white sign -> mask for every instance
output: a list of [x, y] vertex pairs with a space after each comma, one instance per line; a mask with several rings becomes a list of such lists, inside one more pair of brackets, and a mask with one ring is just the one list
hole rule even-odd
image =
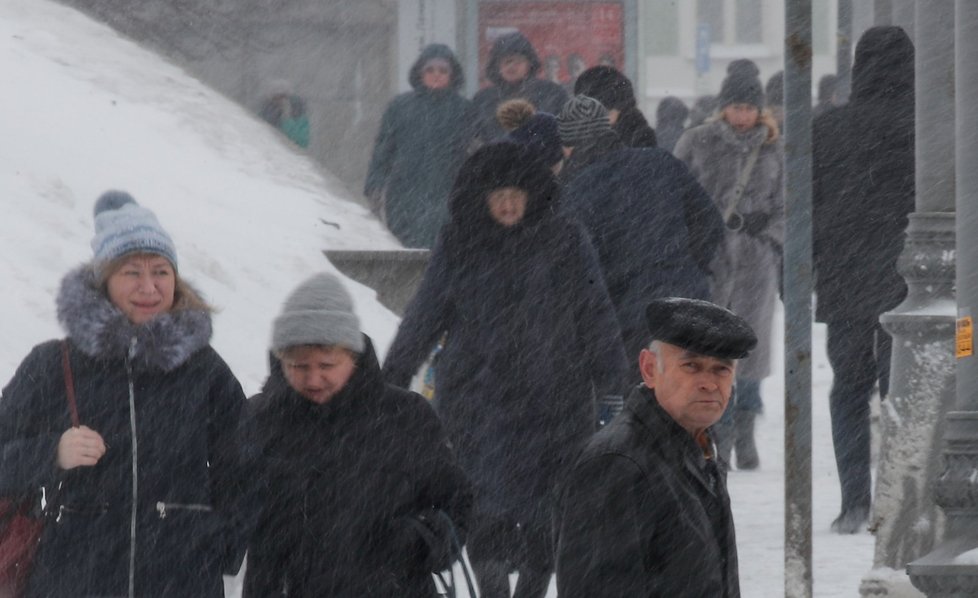
[[424, 47], [432, 43], [441, 43], [447, 45], [458, 54], [456, 46], [456, 21], [455, 0], [399, 0], [398, 5], [398, 88], [401, 92], [411, 90], [407, 74]]

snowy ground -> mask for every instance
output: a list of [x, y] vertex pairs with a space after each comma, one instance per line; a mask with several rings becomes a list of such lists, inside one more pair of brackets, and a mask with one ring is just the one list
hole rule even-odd
[[[271, 321], [287, 291], [313, 271], [333, 269], [321, 255], [321, 249], [392, 248], [398, 245], [361, 207], [343, 199], [347, 191], [249, 114], [180, 70], [74, 11], [45, 0], [5, 0], [0, 3], [0, 67], [8, 93], [0, 95], [0, 280], [4, 281], [0, 301], [0, 385], [6, 382], [33, 344], [60, 335], [52, 301], [63, 273], [89, 258], [94, 198], [109, 187], [128, 190], [143, 204], [154, 210], [176, 240], [182, 272], [217, 305], [215, 344], [249, 392], [256, 391], [265, 374], [265, 346]], [[739, 543], [742, 588], [745, 598], [783, 596], [783, 368], [779, 363], [763, 387], [767, 410], [757, 429], [763, 464], [759, 472], [731, 473], [730, 483]], [[829, 597], [857, 596], [860, 578], [872, 567], [873, 538], [867, 533], [843, 538], [827, 531], [840, 506], [830, 436], [827, 397], [831, 376], [824, 354], [824, 328], [815, 327], [814, 463], [815, 596]], [[371, 289], [349, 282], [364, 326], [383, 353], [396, 329], [397, 319], [377, 303]], [[340, 229], [320, 223], [320, 218], [339, 224]]]

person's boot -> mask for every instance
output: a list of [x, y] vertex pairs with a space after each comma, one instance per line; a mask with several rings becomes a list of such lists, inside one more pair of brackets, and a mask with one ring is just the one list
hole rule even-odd
[[759, 457], [754, 438], [754, 425], [756, 413], [749, 411], [736, 410], [734, 414], [734, 449], [736, 453], [736, 465], [738, 470], [753, 470], [759, 468]]
[[831, 523], [831, 531], [840, 534], [855, 534], [867, 529], [869, 510], [869, 506], [854, 506], [856, 507], [844, 508], [838, 517]]

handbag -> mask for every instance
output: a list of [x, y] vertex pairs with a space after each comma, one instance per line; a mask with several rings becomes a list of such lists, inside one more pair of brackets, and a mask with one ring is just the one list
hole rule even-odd
[[[0, 598], [15, 598], [23, 595], [31, 570], [32, 561], [38, 547], [45, 520], [45, 513], [40, 510], [40, 501], [37, 493], [32, 491], [26, 497], [0, 498]], [[72, 425], [77, 428], [80, 424], [76, 405], [73, 380], [70, 366], [67, 340], [62, 342], [62, 362], [64, 373], [66, 394]]]

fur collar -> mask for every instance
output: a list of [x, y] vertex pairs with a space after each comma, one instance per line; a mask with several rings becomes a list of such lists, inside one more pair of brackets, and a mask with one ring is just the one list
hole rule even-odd
[[204, 310], [178, 310], [163, 314], [142, 325], [133, 325], [122, 312], [106, 298], [99, 288], [92, 266], [88, 264], [72, 270], [62, 280], [57, 299], [57, 312], [59, 321], [74, 345], [86, 355], [101, 359], [126, 359], [132, 339], [136, 340], [133, 362], [136, 368], [167, 372], [171, 371], [185, 362], [195, 353], [208, 345], [212, 332], [211, 315]]

